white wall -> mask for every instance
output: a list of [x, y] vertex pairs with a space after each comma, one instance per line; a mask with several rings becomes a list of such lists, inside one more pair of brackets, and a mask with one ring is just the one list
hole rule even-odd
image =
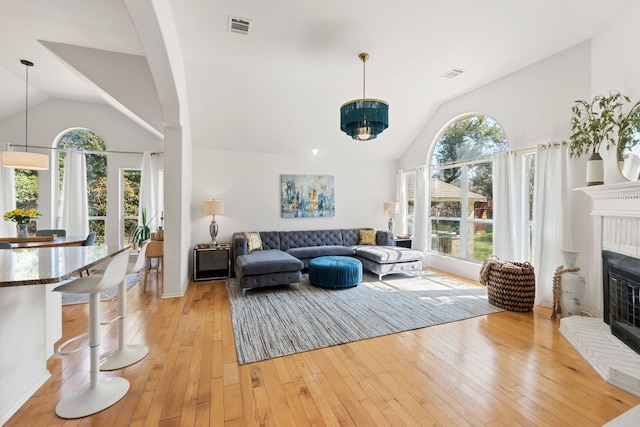
[[[635, 53], [635, 43], [640, 37], [640, 29], [635, 22], [640, 14], [640, 1], [626, 2], [616, 17], [591, 40], [580, 44], [441, 105], [413, 143], [398, 161], [399, 168], [403, 169], [426, 163], [434, 140], [442, 129], [452, 120], [464, 114], [475, 113], [490, 115], [502, 125], [507, 135], [510, 148], [516, 150], [535, 146], [539, 143], [557, 140], [566, 140], [570, 135], [570, 109], [576, 99], [589, 99], [598, 94], [605, 94], [612, 90], [618, 90], [630, 97], [633, 103], [640, 98], [640, 58]], [[587, 195], [578, 190], [571, 193], [573, 249], [582, 252], [578, 264], [588, 278], [588, 285], [597, 291], [600, 287], [600, 254], [595, 252], [594, 241], [601, 236], [594, 236], [594, 229], [590, 215], [591, 201]], [[572, 188], [585, 187], [586, 158], [570, 160], [569, 179]], [[602, 153], [605, 160], [605, 183], [613, 183], [621, 181], [613, 151]], [[448, 263], [436, 258], [439, 268], [446, 268], [469, 277], [477, 277], [477, 265], [466, 263]], [[592, 302], [584, 301], [587, 306]]]
[[[640, 28], [637, 23], [637, 19], [640, 14], [640, 1], [635, 0], [626, 2], [614, 20], [605, 27], [592, 39], [592, 59], [591, 66], [592, 70], [591, 95], [606, 94], [613, 90], [617, 90], [630, 97], [632, 102], [627, 109], [634, 103], [640, 99], [640, 57], [637, 53], [637, 45], [640, 38]], [[619, 173], [614, 150], [602, 154], [605, 161], [605, 184], [626, 181]]]
[[[57, 141], [60, 134], [72, 128], [82, 127], [90, 129], [102, 137], [109, 151], [133, 151], [137, 152], [148, 151], [163, 152], [163, 142], [109, 106], [100, 104], [55, 100], [49, 100], [29, 108], [29, 150], [41, 152], [50, 156], [50, 164], [56, 152], [51, 150], [32, 150], [32, 146], [52, 147]], [[107, 243], [116, 245], [121, 232], [119, 225], [119, 204], [118, 195], [120, 183], [120, 168], [140, 168], [142, 160], [141, 154], [110, 154], [108, 164], [108, 185], [107, 192], [109, 210], [106, 227]], [[40, 209], [44, 216], [38, 220], [39, 228], [55, 227], [54, 214], [57, 201], [52, 197], [54, 184], [51, 179], [54, 169], [39, 172]], [[0, 121], [0, 139], [23, 146], [25, 137], [24, 132], [24, 112]], [[21, 146], [14, 150], [25, 150]]]
[[[409, 148], [399, 160], [399, 168], [404, 169], [427, 163], [435, 140], [446, 125], [460, 116], [472, 113], [488, 115], [497, 120], [506, 133], [510, 150], [517, 150], [535, 147], [541, 143], [568, 139], [570, 132], [570, 110], [574, 100], [590, 97], [590, 42], [584, 42], [571, 48], [536, 63], [441, 105]], [[457, 261], [450, 258], [430, 255], [427, 262], [432, 266], [448, 270], [470, 278], [478, 278], [479, 264]], [[573, 187], [585, 186], [585, 159], [571, 160], [570, 183]], [[583, 194], [571, 194], [573, 201], [579, 210], [585, 210]], [[591, 228], [588, 218], [581, 218], [573, 223], [577, 233], [584, 226]]]
[[[615, 18], [604, 27], [592, 40], [590, 97], [600, 94], [607, 94], [611, 91], [617, 90], [631, 98], [631, 105], [640, 99], [640, 58], [637, 54], [636, 44], [640, 37], [640, 29], [637, 24], [637, 18], [640, 14], [640, 1], [634, 0], [625, 3]], [[573, 212], [573, 222], [580, 225], [579, 230], [574, 231], [574, 249], [582, 251], [578, 263], [586, 277], [588, 286], [582, 307], [588, 312], [601, 313], [602, 259], [598, 251], [599, 245], [594, 242], [602, 238], [598, 231], [602, 229], [599, 223], [594, 226], [593, 222], [600, 222], [600, 217], [590, 217], [591, 201], [588, 195], [576, 191], [581, 209], [576, 208]], [[605, 177], [605, 185], [626, 181], [619, 172], [615, 150], [601, 152], [604, 161]]]
[[590, 42], [584, 42], [580, 44], [452, 100], [441, 105], [398, 162], [400, 168], [405, 169], [428, 163], [427, 158], [434, 140], [448, 123], [459, 116], [472, 113], [488, 115], [496, 119], [506, 132], [510, 149], [516, 150], [535, 146], [540, 143], [569, 138], [570, 110], [573, 100], [589, 95]]
[[[219, 226], [218, 242], [229, 242], [233, 232], [371, 227], [386, 230], [387, 219], [383, 212], [383, 203], [395, 196], [395, 162], [361, 162], [356, 159], [348, 159], [340, 157], [330, 157], [321, 153], [317, 156], [285, 156], [270, 154], [239, 152], [205, 149], [193, 149], [193, 186], [191, 208], [192, 230], [191, 238], [192, 244], [209, 242], [208, 228], [211, 218], [203, 213], [203, 200], [214, 198], [225, 200], [225, 215], [215, 217]], [[336, 212], [335, 217], [319, 218], [280, 218], [280, 178], [281, 174], [333, 175], [335, 180]], [[345, 145], [351, 141], [345, 138]]]

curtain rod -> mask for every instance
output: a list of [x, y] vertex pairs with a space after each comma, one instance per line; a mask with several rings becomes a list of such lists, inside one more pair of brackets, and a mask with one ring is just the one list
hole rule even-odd
[[[144, 154], [144, 152], [128, 151], [106, 150], [99, 151], [95, 150], [84, 150], [80, 148], [74, 147], [67, 147], [63, 148], [57, 147], [53, 147], [37, 146], [31, 145], [32, 148], [46, 149], [51, 150], [66, 150], [77, 149], [86, 153], [93, 154], [106, 154], [110, 153], [127, 154]], [[10, 143], [9, 145], [13, 147], [26, 147], [26, 145], [20, 144], [16, 144]], [[164, 154], [164, 152], [151, 152], [150, 155], [155, 155]]]

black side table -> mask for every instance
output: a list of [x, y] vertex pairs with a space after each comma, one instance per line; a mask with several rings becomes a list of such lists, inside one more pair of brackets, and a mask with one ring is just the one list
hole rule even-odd
[[208, 244], [196, 244], [193, 251], [193, 281], [199, 281], [221, 279], [227, 279], [230, 275], [230, 244], [223, 243], [216, 246], [211, 246]]
[[395, 246], [407, 248], [412, 248], [412, 238], [394, 238], [394, 242]]

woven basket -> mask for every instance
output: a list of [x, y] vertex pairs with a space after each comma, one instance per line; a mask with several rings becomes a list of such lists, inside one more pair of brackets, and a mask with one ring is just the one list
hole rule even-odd
[[509, 311], [524, 312], [531, 311], [534, 305], [535, 293], [535, 276], [533, 266], [529, 263], [509, 262], [514, 266], [506, 266], [495, 264], [490, 265], [487, 284], [488, 302], [495, 306]]

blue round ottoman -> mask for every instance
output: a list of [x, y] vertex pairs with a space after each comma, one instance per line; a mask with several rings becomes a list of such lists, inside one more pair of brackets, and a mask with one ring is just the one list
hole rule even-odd
[[362, 281], [362, 265], [361, 261], [355, 258], [344, 256], [324, 256], [310, 260], [308, 269], [309, 277], [311, 284], [321, 287], [336, 288], [351, 287], [356, 286]]

